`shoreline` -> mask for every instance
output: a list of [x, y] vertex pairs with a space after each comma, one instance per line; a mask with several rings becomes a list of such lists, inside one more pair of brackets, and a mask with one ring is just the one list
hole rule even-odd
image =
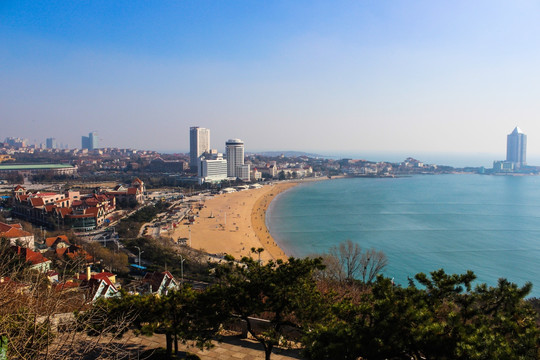
[[279, 195], [303, 183], [328, 180], [328, 178], [313, 178], [307, 179], [273, 183], [258, 189], [251, 189], [232, 193], [220, 194], [206, 200], [201, 209], [194, 209], [195, 222], [191, 224], [183, 222], [176, 227], [171, 235], [173, 239], [187, 239], [187, 246], [212, 254], [220, 255], [227, 254], [232, 255], [236, 260], [248, 255], [259, 260], [259, 255], [251, 252], [251, 248], [263, 248], [264, 250], [260, 255], [260, 260], [264, 262], [271, 260], [275, 261], [279, 259], [286, 260], [289, 256], [275, 241], [266, 225], [266, 213], [272, 201]]
[[177, 226], [172, 234], [174, 240], [181, 238], [186, 239], [188, 245], [195, 249], [200, 249], [210, 254], [228, 254], [238, 259], [244, 256], [250, 256], [258, 259], [259, 255], [251, 253], [251, 248], [263, 248], [264, 250], [260, 255], [260, 259], [265, 262], [270, 260], [287, 259], [287, 255], [275, 242], [265, 224], [266, 214], [269, 205], [276, 196], [302, 182], [282, 182], [266, 185], [258, 189], [252, 189], [231, 193], [217, 195], [205, 201], [203, 208], [194, 210], [195, 222], [189, 226], [187, 222], [183, 222]]
[[296, 182], [280, 183], [273, 185], [271, 191], [258, 198], [252, 209], [251, 218], [251, 222], [257, 237], [258, 238], [262, 248], [269, 253], [273, 260], [284, 259], [288, 258], [288, 256], [278, 244], [276, 243], [274, 238], [272, 237], [266, 224], [266, 213], [272, 201], [280, 194], [300, 184], [297, 180]]

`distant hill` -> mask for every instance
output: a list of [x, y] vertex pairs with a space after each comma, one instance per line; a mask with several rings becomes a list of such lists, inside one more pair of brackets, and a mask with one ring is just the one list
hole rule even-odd
[[271, 157], [275, 157], [283, 155], [283, 156], [288, 157], [299, 157], [304, 156], [312, 158], [324, 158], [328, 157], [323, 155], [317, 154], [309, 153], [298, 151], [269, 151], [265, 152], [255, 152], [249, 154], [266, 156]]

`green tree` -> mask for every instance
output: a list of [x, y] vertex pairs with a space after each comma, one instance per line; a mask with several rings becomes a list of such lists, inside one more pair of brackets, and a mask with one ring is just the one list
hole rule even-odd
[[[240, 318], [246, 323], [247, 331], [259, 342], [264, 346], [266, 360], [270, 359], [273, 347], [280, 345], [285, 345], [285, 327], [301, 329], [303, 325], [320, 316], [320, 303], [321, 299], [312, 275], [315, 270], [322, 268], [321, 259], [300, 259], [290, 258], [286, 263], [280, 260], [276, 262], [270, 261], [263, 265], [250, 257], [245, 257], [236, 264], [232, 261], [215, 269], [222, 295], [227, 303], [233, 318]], [[268, 321], [268, 326], [263, 330], [259, 330], [254, 326], [255, 318], [260, 318]]]
[[[210, 346], [210, 341], [217, 333], [222, 322], [226, 316], [225, 308], [213, 288], [200, 292], [185, 286], [179, 290], [170, 292], [161, 298], [150, 294], [145, 296], [124, 294], [120, 299], [113, 298], [100, 301], [95, 309], [101, 313], [106, 314], [101, 321], [93, 323], [88, 330], [99, 333], [103, 326], [108, 326], [112, 323], [120, 323], [119, 319], [131, 318], [132, 327], [143, 334], [150, 336], [155, 333], [165, 334], [166, 340], [166, 355], [168, 359], [172, 358], [173, 351], [178, 354], [178, 341], [193, 340], [201, 348]], [[85, 316], [96, 318], [91, 312]]]
[[470, 289], [475, 276], [471, 271], [461, 275], [450, 275], [441, 270], [432, 272], [430, 276], [420, 273], [415, 278], [420, 287], [411, 280], [409, 286], [405, 288], [394, 286], [390, 280], [381, 276], [358, 298], [342, 298], [332, 305], [332, 320], [317, 324], [304, 338], [306, 356], [311, 359], [409, 359], [538, 359], [539, 331], [535, 323], [535, 312], [523, 298], [530, 292], [531, 284], [520, 287], [501, 278], [497, 287], [489, 287], [485, 284], [477, 286], [475, 290]]

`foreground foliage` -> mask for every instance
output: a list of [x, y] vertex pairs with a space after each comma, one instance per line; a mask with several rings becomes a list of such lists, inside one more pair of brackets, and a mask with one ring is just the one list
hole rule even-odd
[[[82, 359], [86, 358], [101, 359], [123, 356], [127, 353], [117, 347], [122, 344], [118, 337], [129, 323], [128, 317], [105, 322], [98, 311], [94, 312], [94, 316], [88, 316], [76, 324], [73, 311], [85, 311], [89, 306], [80, 292], [59, 291], [53, 287], [45, 275], [30, 268], [29, 264], [14, 252], [8, 240], [0, 239], [0, 358], [28, 360], [33, 359]], [[101, 331], [95, 333], [99, 335], [107, 333], [107, 338], [91, 336], [79, 331], [78, 327], [85, 327], [94, 322], [103, 323]]]
[[214, 283], [203, 290], [198, 291], [185, 287], [161, 297], [124, 294], [119, 298], [99, 301], [91, 306], [76, 292], [57, 292], [43, 275], [33, 271], [12, 252], [7, 241], [2, 241], [0, 247], [0, 358], [5, 354], [11, 359], [119, 358], [129, 355], [127, 350], [122, 354], [120, 335], [129, 329], [144, 334], [165, 334], [167, 344], [166, 355], [170, 359], [181, 341], [193, 340], [201, 347], [209, 346], [225, 322], [240, 318], [246, 325], [247, 331], [264, 346], [266, 359], [270, 359], [273, 348], [292, 342], [303, 345], [305, 356], [311, 359], [540, 359], [539, 315], [530, 304], [538, 306], [538, 299], [524, 300], [533, 286], [529, 283], [521, 287], [502, 278], [494, 288], [483, 284], [473, 287], [474, 273], [447, 274], [441, 269], [428, 275], [420, 273], [405, 287], [395, 286], [391, 280], [380, 276], [373, 280], [360, 274], [360, 279], [321, 277], [322, 259], [290, 259], [286, 262], [278, 261], [264, 264], [249, 257], [236, 261], [232, 259], [214, 268]]
[[[165, 334], [166, 340], [166, 358], [171, 359], [173, 352], [177, 355], [179, 341], [193, 340], [201, 348], [210, 346], [210, 340], [216, 336], [220, 328], [220, 324], [224, 321], [226, 312], [219, 297], [217, 297], [214, 289], [210, 288], [204, 291], [196, 291], [187, 286], [175, 291], [170, 291], [167, 295], [160, 297], [153, 295], [142, 296], [123, 293], [119, 299], [101, 299], [94, 308], [105, 317], [105, 321], [94, 322], [86, 330], [90, 333], [102, 333], [104, 326], [110, 328], [111, 324], [117, 323], [123, 318], [132, 318], [130, 328], [141, 334], [149, 336], [155, 334]], [[82, 318], [87, 317], [96, 318], [96, 314], [91, 311], [81, 315]], [[84, 321], [85, 325], [90, 322]]]
[[[229, 263], [216, 269], [216, 274], [218, 281], [217, 287], [232, 317], [236, 317], [244, 321], [251, 336], [264, 346], [266, 360], [270, 359], [273, 348], [279, 345], [285, 345], [287, 335], [291, 336], [296, 332], [301, 331], [304, 326], [311, 323], [321, 316], [322, 300], [313, 278], [313, 271], [322, 268], [321, 259], [301, 259], [289, 258], [288, 262], [276, 261], [270, 261], [264, 265], [250, 257], [244, 257], [240, 262], [234, 263], [231, 258]], [[260, 329], [256, 327], [257, 318], [266, 320], [267, 324]]]
[[530, 282], [521, 288], [501, 278], [497, 287], [487, 287], [484, 283], [471, 291], [471, 284], [476, 276], [471, 272], [461, 275], [448, 275], [442, 269], [431, 273], [431, 278], [420, 272], [415, 278], [420, 287], [413, 281], [405, 288], [394, 286], [390, 280], [379, 276], [370, 288], [355, 299], [348, 297], [337, 299], [329, 308], [331, 315], [326, 321], [318, 323], [304, 338], [306, 356], [310, 359], [426, 359], [537, 359], [539, 355], [539, 331], [535, 323], [536, 313], [523, 299], [531, 290]]

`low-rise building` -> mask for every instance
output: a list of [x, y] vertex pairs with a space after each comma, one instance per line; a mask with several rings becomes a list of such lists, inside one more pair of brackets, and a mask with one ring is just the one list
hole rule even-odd
[[22, 228], [21, 224], [8, 224], [0, 222], [0, 238], [4, 238], [9, 240], [11, 245], [14, 246], [19, 245], [27, 248], [34, 249], [35, 246], [34, 241], [34, 235], [26, 231]]
[[273, 164], [270, 164], [265, 167], [261, 167], [257, 168], [261, 175], [265, 177], [275, 178], [278, 176], [278, 172], [277, 165]]
[[138, 178], [136, 178], [132, 181], [131, 186], [127, 187], [120, 185], [116, 186], [112, 191], [107, 191], [103, 193], [106, 195], [110, 195], [114, 196], [116, 200], [116, 204], [126, 206], [135, 206], [139, 204], [144, 204], [146, 196], [145, 198], [146, 189], [143, 181]]
[[40, 252], [36, 252], [28, 248], [23, 247], [19, 246], [13, 246], [12, 248], [14, 252], [27, 262], [31, 264], [30, 267], [32, 269], [44, 273], [48, 272], [51, 268], [51, 260], [43, 256]]
[[494, 161], [493, 164], [493, 170], [496, 172], [514, 172], [515, 170], [515, 163], [510, 161]]
[[12, 164], [8, 165], [4, 164], [0, 164], [0, 174], [18, 173], [24, 176], [28, 176], [46, 173], [51, 173], [55, 175], [69, 175], [69, 176], [77, 174], [78, 167], [73, 165], [65, 164]]
[[142, 286], [141, 293], [150, 293], [162, 296], [167, 294], [169, 291], [176, 290], [180, 287], [177, 281], [171, 273], [167, 271], [162, 272], [155, 272], [146, 274], [142, 281]]
[[[116, 209], [116, 199], [114, 195], [108, 194], [96, 194], [82, 195], [78, 192], [70, 191], [63, 194], [39, 192], [32, 193], [28, 191], [23, 187], [19, 185], [13, 189], [13, 207], [12, 214], [17, 217], [33, 223], [40, 226], [44, 226], [50, 228], [61, 228], [68, 227], [78, 231], [89, 231], [101, 227], [105, 222], [106, 216], [111, 213]], [[136, 188], [133, 196], [135, 201], [140, 193]]]
[[261, 180], [262, 178], [262, 174], [257, 168], [253, 168], [253, 170], [251, 172], [251, 179], [257, 181]]

